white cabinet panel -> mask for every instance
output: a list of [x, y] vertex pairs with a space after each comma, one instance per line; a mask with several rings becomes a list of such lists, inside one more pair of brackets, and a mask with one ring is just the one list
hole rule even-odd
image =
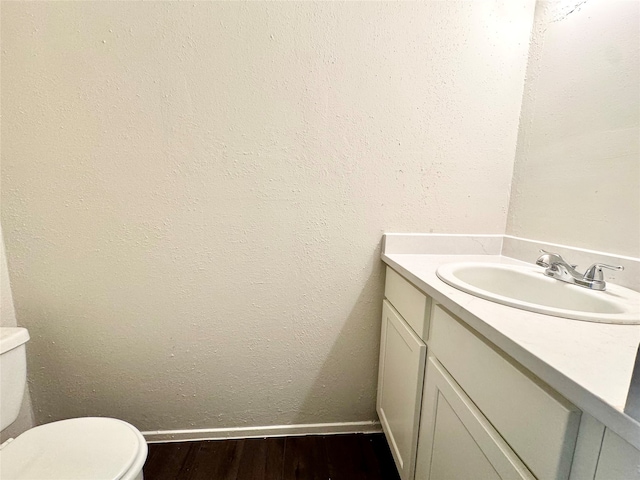
[[426, 374], [416, 467], [416, 480], [489, 479], [497, 479], [530, 480], [534, 478], [527, 468], [477, 408], [434, 357], [430, 356], [427, 361]]
[[403, 480], [409, 480], [413, 478], [419, 421], [426, 352], [425, 344], [402, 319], [389, 302], [384, 301], [383, 306], [381, 345], [378, 386], [377, 410], [400, 475]]
[[610, 430], [606, 429], [597, 468], [595, 480], [640, 480], [640, 452], [631, 445]]
[[594, 480], [596, 469], [604, 435], [605, 428], [603, 424], [584, 411], [581, 416], [581, 421], [577, 440], [573, 458], [569, 480]]

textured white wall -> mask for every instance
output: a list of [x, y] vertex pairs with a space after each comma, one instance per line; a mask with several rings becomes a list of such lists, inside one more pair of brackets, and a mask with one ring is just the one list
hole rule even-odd
[[512, 235], [632, 256], [640, 256], [640, 2], [624, 0], [592, 0], [585, 2], [540, 2], [537, 8], [522, 109], [507, 232]]
[[4, 3], [2, 9], [2, 213], [18, 320], [30, 329], [29, 364], [34, 405], [39, 422], [80, 415], [110, 415], [126, 419], [144, 430], [374, 420], [382, 283], [379, 244], [383, 231], [500, 233], [504, 232], [533, 7], [533, 1], [360, 3], [88, 2]]

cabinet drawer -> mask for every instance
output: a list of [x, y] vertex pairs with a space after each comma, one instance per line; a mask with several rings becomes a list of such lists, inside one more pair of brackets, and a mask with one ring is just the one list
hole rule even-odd
[[509, 358], [437, 305], [433, 310], [430, 346], [433, 353], [494, 427], [523, 461], [535, 476], [542, 479], [568, 479], [580, 418], [580, 411], [565, 399], [515, 364]]
[[429, 327], [429, 319], [431, 307], [431, 300], [392, 269], [387, 267], [386, 271], [385, 288], [385, 296], [389, 301], [421, 339], [426, 340], [428, 335]]

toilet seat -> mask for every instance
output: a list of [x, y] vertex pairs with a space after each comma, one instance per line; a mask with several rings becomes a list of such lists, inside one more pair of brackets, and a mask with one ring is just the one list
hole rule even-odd
[[0, 450], [0, 475], [2, 479], [109, 480], [125, 480], [134, 479], [141, 472], [147, 453], [147, 445], [139, 431], [129, 424], [118, 419], [89, 417], [59, 421], [32, 428], [19, 436]]

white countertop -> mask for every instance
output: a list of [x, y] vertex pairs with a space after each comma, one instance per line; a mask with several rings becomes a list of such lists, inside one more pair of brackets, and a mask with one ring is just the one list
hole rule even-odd
[[439, 265], [452, 262], [477, 261], [521, 265], [525, 262], [499, 255], [447, 255], [383, 253], [382, 260], [421, 290], [480, 333], [564, 396], [582, 410], [590, 414], [634, 446], [640, 450], [640, 423], [623, 413], [640, 338], [640, 325], [613, 325], [566, 319], [525, 311], [491, 302], [466, 293], [448, 285], [437, 277], [436, 270]]

